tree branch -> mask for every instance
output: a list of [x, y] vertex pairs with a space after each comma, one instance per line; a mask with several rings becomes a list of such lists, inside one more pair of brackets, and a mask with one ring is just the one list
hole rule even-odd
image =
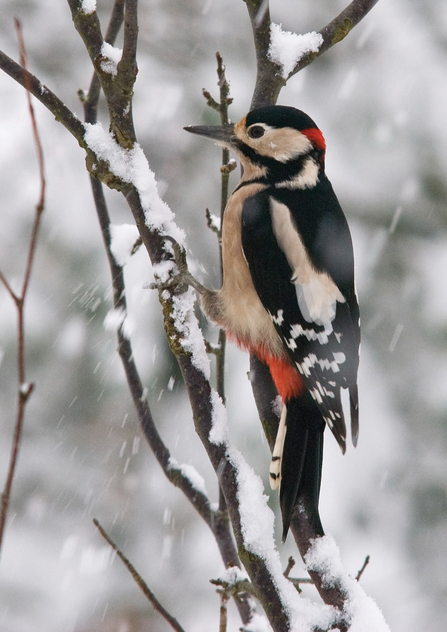
[[161, 604], [132, 564], [115, 543], [105, 531], [98, 521], [99, 520], [93, 519], [93, 522], [102, 536], [115, 552], [122, 561], [138, 586], [157, 612], [165, 619], [176, 632], [184, 632], [184, 630], [178, 622]]
[[[34, 388], [34, 384], [25, 382], [25, 330], [24, 309], [34, 262], [42, 214], [44, 209], [46, 185], [45, 181], [43, 152], [33, 108], [29, 86], [31, 75], [24, 70], [22, 75], [27, 98], [33, 134], [37, 152], [40, 180], [40, 193], [38, 202], [36, 206], [25, 271], [20, 295], [15, 293], [3, 273], [0, 272], [0, 280], [5, 286], [16, 306], [18, 323], [17, 328], [17, 338], [18, 344], [17, 353], [18, 375], [18, 395], [17, 410], [9, 465], [4, 489], [1, 496], [0, 517], [0, 551], [2, 545], [9, 505], [13, 481], [16, 469], [23, 427], [26, 404]], [[26, 65], [26, 54], [20, 22], [16, 19], [15, 24], [19, 45], [21, 66], [25, 69]]]
[[302, 58], [291, 72], [288, 78], [292, 76], [311, 63], [315, 59], [323, 54], [333, 46], [343, 40], [349, 33], [369, 12], [379, 0], [353, 0], [342, 12], [327, 25], [319, 31], [324, 40], [317, 53], [310, 53]]
[[28, 91], [52, 113], [57, 121], [61, 123], [75, 138], [81, 147], [86, 148], [84, 139], [85, 129], [82, 123], [56, 95], [33, 75], [20, 65], [5, 54], [4, 52], [0, 51], [0, 69], [2, 70]]
[[257, 61], [257, 73], [256, 82], [251, 104], [251, 109], [262, 106], [275, 104], [281, 90], [286, 84], [287, 80], [339, 42], [362, 20], [379, 0], [354, 0], [335, 18], [319, 32], [324, 40], [317, 52], [307, 54], [301, 58], [285, 80], [281, 75], [278, 66], [269, 59], [270, 33], [271, 24], [268, 0], [245, 0], [251, 21]]
[[137, 0], [126, 0], [124, 12], [124, 46], [121, 59], [117, 66], [116, 74], [111, 74], [103, 64], [104, 58], [103, 48], [104, 40], [102, 36], [100, 23], [96, 11], [86, 14], [79, 0], [68, 0], [72, 15], [73, 22], [85, 45], [104, 93], [109, 111], [110, 123], [110, 128], [120, 146], [126, 149], [131, 149], [136, 141], [136, 137], [133, 124], [132, 107], [133, 86], [137, 75], [136, 54], [138, 28], [137, 21]]
[[[227, 513], [221, 510], [213, 511], [206, 495], [194, 487], [189, 478], [184, 475], [180, 467], [175, 466], [169, 451], [158, 433], [134, 358], [131, 342], [124, 333], [123, 324], [117, 329], [118, 351], [123, 366], [131, 396], [142, 428], [149, 445], [164, 473], [171, 483], [180, 489], [209, 527], [213, 533], [225, 566], [241, 566], [234, 544]], [[103, 184], [91, 174], [90, 179], [97, 214], [102, 234], [112, 279], [114, 309], [127, 313], [127, 303], [123, 268], [116, 262], [111, 249], [111, 223], [103, 190]], [[89, 93], [83, 96], [84, 114], [87, 122], [94, 124], [97, 119], [97, 106], [100, 89], [100, 83], [96, 73], [92, 76]], [[123, 3], [117, 0], [114, 7], [108, 31], [106, 36], [112, 45], [116, 36], [120, 19], [120, 7], [115, 6]], [[248, 623], [252, 615], [252, 608], [247, 596], [243, 595], [236, 601], [243, 623]], [[144, 213], [139, 203], [133, 210], [144, 223], [146, 236], [148, 234], [147, 227], [144, 221]], [[149, 248], [154, 242], [148, 237]], [[128, 41], [127, 46], [132, 51], [132, 45]], [[131, 199], [136, 203], [134, 194]]]

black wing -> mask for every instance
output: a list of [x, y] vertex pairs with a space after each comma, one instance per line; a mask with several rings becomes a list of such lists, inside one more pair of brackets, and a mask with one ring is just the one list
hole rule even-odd
[[[346, 431], [340, 396], [340, 387], [349, 388], [351, 403], [351, 419], [353, 442], [357, 442], [358, 426], [358, 409], [356, 384], [360, 335], [358, 306], [355, 294], [352, 245], [347, 223], [336, 197], [328, 180], [323, 175], [317, 187], [305, 190], [294, 190], [269, 188], [247, 199], [244, 204], [242, 214], [242, 245], [256, 290], [284, 343], [292, 363], [296, 366], [327, 424], [332, 430], [343, 451], [346, 444]], [[293, 258], [302, 262], [304, 273], [311, 271], [317, 288], [317, 297], [312, 296], [312, 287], [292, 280], [296, 274]], [[330, 291], [324, 289], [326, 283]]]

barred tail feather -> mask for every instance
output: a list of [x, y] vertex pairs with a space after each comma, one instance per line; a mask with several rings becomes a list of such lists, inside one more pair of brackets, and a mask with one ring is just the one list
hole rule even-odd
[[282, 460], [284, 445], [287, 429], [286, 421], [287, 411], [286, 405], [284, 404], [281, 414], [280, 421], [273, 450], [269, 473], [269, 477], [271, 489], [277, 489], [281, 484], [281, 478]]

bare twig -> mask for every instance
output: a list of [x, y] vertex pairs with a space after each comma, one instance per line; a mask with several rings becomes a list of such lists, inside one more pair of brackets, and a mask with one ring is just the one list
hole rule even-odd
[[226, 591], [221, 591], [220, 596], [221, 596], [220, 615], [219, 628], [219, 632], [227, 632], [227, 618], [228, 620], [227, 611], [227, 603], [230, 597], [224, 592]]
[[290, 573], [296, 562], [292, 556], [291, 555], [288, 559], [288, 563], [286, 568], [284, 572], [284, 576], [287, 578], [288, 578]]
[[0, 520], [0, 549], [1, 549], [11, 494], [12, 485], [16, 469], [21, 439], [26, 404], [33, 390], [34, 384], [25, 382], [25, 332], [24, 309], [36, 251], [38, 237], [45, 200], [45, 181], [43, 152], [31, 99], [30, 88], [31, 76], [26, 71], [26, 55], [20, 22], [16, 18], [15, 26], [18, 39], [20, 55], [20, 62], [23, 69], [24, 81], [33, 133], [37, 151], [40, 179], [40, 193], [38, 202], [35, 209], [35, 213], [22, 286], [20, 294], [16, 294], [2, 272], [0, 272], [0, 280], [6, 288], [16, 306], [18, 323], [17, 337], [18, 345], [17, 352], [18, 380], [19, 386], [16, 418], [9, 465], [4, 489], [1, 497]]
[[84, 137], [85, 131], [83, 124], [55, 94], [46, 86], [19, 64], [13, 60], [2, 51], [0, 51], [0, 69], [5, 72], [28, 91], [50, 111], [54, 116], [76, 139], [81, 147], [85, 147]]
[[356, 581], [360, 581], [361, 577], [363, 573], [370, 561], [370, 557], [371, 556], [367, 555], [361, 568], [358, 572], [356, 576]]
[[96, 519], [93, 519], [93, 522], [102, 536], [116, 553], [122, 561], [140, 589], [153, 606], [156, 611], [167, 621], [176, 632], [184, 632], [184, 630], [178, 622], [161, 604], [132, 564], [110, 537]]
[[[204, 90], [203, 92], [209, 106], [215, 109], [219, 112], [221, 125], [225, 125], [229, 123], [228, 114], [228, 108], [233, 99], [229, 96], [230, 91], [230, 87], [225, 74], [225, 67], [223, 63], [223, 59], [219, 52], [216, 52], [217, 70], [219, 93], [219, 104], [214, 100], [209, 93]], [[228, 199], [230, 170], [228, 168], [230, 158], [230, 154], [228, 148], [222, 148], [221, 185], [220, 226], [218, 233], [218, 245], [220, 269], [221, 283], [223, 280], [223, 267], [221, 234], [221, 228], [223, 224], [223, 218]], [[225, 391], [225, 362], [226, 340], [226, 333], [224, 329], [220, 327], [218, 335], [218, 342], [216, 354], [216, 375], [217, 391], [224, 404], [226, 400]], [[221, 487], [219, 487], [219, 509], [224, 515], [228, 514], [226, 502]], [[226, 606], [222, 601], [222, 607], [224, 607], [226, 614]], [[208, 226], [209, 224], [209, 214], [208, 216]]]
[[[203, 89], [203, 94], [207, 101], [208, 106], [215, 110], [219, 113], [221, 125], [229, 124], [228, 109], [233, 100], [230, 96], [230, 86], [225, 73], [225, 67], [222, 56], [216, 51], [217, 70], [219, 93], [219, 102], [217, 102], [207, 90]], [[230, 161], [230, 156], [228, 148], [222, 148], [221, 185], [220, 226], [222, 226], [224, 213], [229, 195], [229, 176], [231, 172], [235, 167]], [[225, 404], [224, 368], [225, 362], [226, 335], [224, 330], [220, 328], [218, 336], [218, 344], [216, 354], [216, 373], [217, 391]], [[222, 255], [221, 240], [221, 230], [215, 230], [219, 240], [219, 255], [221, 282], [223, 279]], [[209, 210], [207, 208], [207, 220], [208, 224], [214, 231]]]
[[289, 576], [292, 569], [295, 565], [296, 562], [291, 555], [288, 559], [288, 563], [286, 568], [284, 572], [284, 576], [293, 584], [299, 593], [302, 593], [300, 586], [302, 584], [314, 584], [313, 580], [310, 578], [293, 578]]
[[231, 583], [220, 579], [215, 580], [213, 579], [209, 582], [217, 586], [216, 592], [220, 595], [221, 600], [219, 632], [226, 632], [227, 628], [227, 604], [230, 598], [233, 597], [237, 600], [237, 598], [244, 598], [248, 594], [253, 595], [254, 591], [251, 583], [247, 579], [237, 580]]

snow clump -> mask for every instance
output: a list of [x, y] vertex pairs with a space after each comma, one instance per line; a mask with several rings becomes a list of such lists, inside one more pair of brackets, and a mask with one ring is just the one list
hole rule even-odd
[[297, 34], [287, 31], [283, 31], [280, 25], [271, 23], [270, 44], [268, 52], [269, 60], [283, 68], [281, 74], [283, 78], [287, 79], [290, 73], [303, 56], [311, 52], [317, 53], [323, 42], [323, 37], [316, 31], [304, 34]]

